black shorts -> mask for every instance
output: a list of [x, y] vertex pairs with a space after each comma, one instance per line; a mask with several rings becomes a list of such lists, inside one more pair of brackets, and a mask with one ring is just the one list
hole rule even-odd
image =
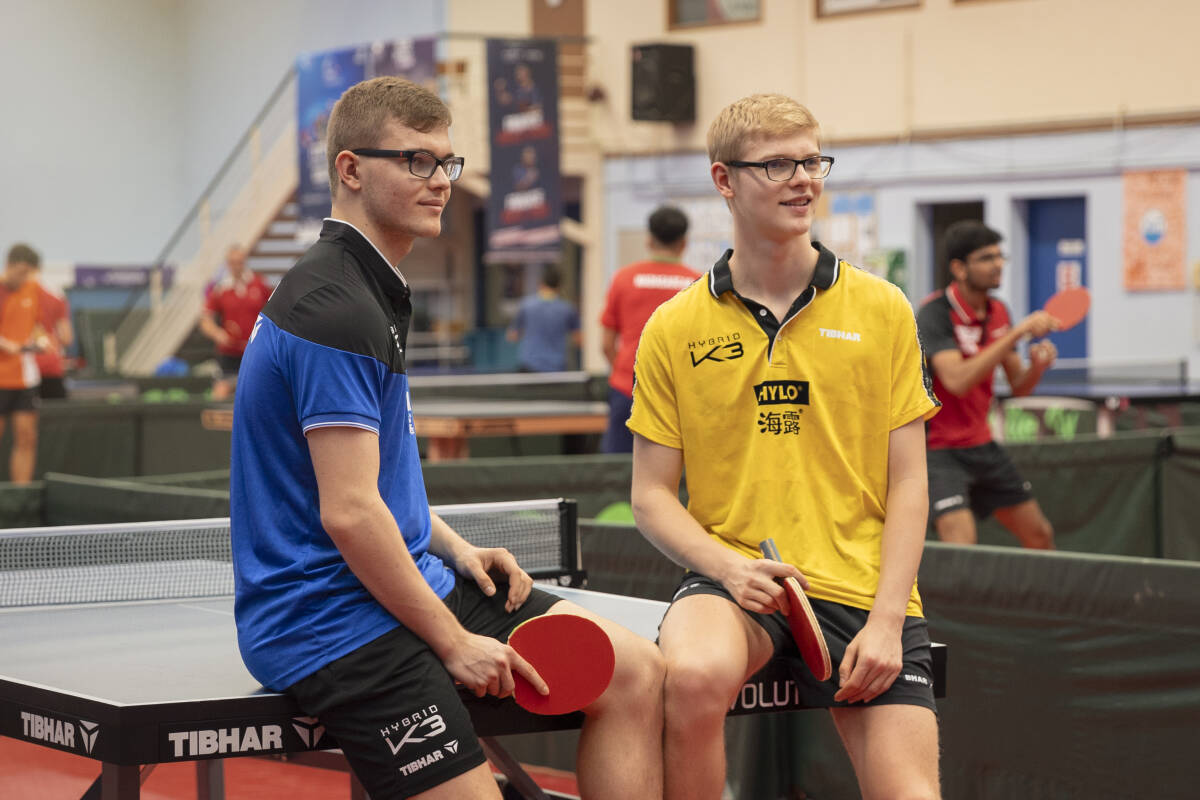
[[67, 393], [64, 378], [43, 376], [40, 384], [38, 388], [38, 394], [41, 399], [67, 399]]
[[8, 416], [15, 412], [32, 411], [37, 409], [38, 390], [34, 388], [25, 388], [23, 389], [0, 389], [0, 417]]
[[224, 377], [236, 377], [239, 371], [243, 356], [239, 355], [217, 354], [218, 363]]
[[[409, 797], [435, 787], [478, 766], [486, 760], [459, 692], [449, 673], [426, 643], [406, 628], [398, 627], [295, 683], [286, 690], [306, 713], [315, 717], [336, 738], [352, 768], [373, 800], [390, 800]], [[498, 583], [494, 596], [486, 596], [473, 581], [459, 579], [445, 602], [468, 631], [505, 641], [515, 625], [544, 613], [560, 599], [535, 587], [522, 607], [509, 614], [504, 608], [508, 586]]]
[[1023, 478], [1005, 451], [995, 441], [975, 447], [930, 450], [927, 454], [930, 520], [935, 519], [945, 513], [968, 507], [979, 520], [991, 515], [996, 509], [1014, 506], [1033, 498], [1030, 483]]
[[[832, 675], [828, 681], [818, 681], [803, 661], [784, 615], [778, 612], [768, 615], [742, 610], [768, 633], [773, 645], [774, 658], [785, 660], [796, 683], [801, 702], [808, 708], [851, 707], [896, 704], [921, 706], [936, 711], [934, 694], [931, 644], [926, 619], [907, 615], [902, 630], [903, 665], [899, 675], [889, 689], [869, 702], [851, 704], [833, 699], [840, 686], [838, 670], [848, 645], [866, 623], [869, 611], [833, 602], [810, 597], [809, 601], [824, 633], [832, 665]], [[697, 573], [687, 573], [677, 589], [672, 602], [689, 594], [708, 594], [723, 597], [736, 604], [732, 596], [719, 582]]]

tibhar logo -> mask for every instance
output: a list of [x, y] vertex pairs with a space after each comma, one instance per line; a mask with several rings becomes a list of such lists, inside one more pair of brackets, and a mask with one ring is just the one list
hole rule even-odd
[[[398, 753], [407, 743], [420, 743], [444, 733], [447, 727], [435, 704], [427, 708], [409, 715], [380, 730], [393, 755]], [[392, 735], [403, 732], [398, 742], [392, 740]]]
[[834, 329], [818, 328], [821, 337], [839, 339], [848, 341], [861, 342], [861, 337], [858, 332], [838, 330]]
[[325, 731], [325, 727], [320, 723], [318, 719], [311, 717], [297, 717], [292, 719], [293, 727], [304, 743], [307, 748], [316, 748]]
[[257, 752], [271, 750], [282, 750], [282, 727], [278, 725], [253, 726], [170, 732], [168, 738], [172, 745], [174, 758], [193, 758], [197, 756], [232, 753]]
[[906, 682], [917, 683], [922, 685], [929, 686], [931, 682], [925, 676], [915, 675], [907, 673], [903, 673], [902, 676]]
[[50, 716], [26, 711], [21, 711], [20, 715], [23, 725], [23, 735], [27, 738], [76, 749], [76, 732], [86, 753], [91, 754], [99, 732], [99, 723], [79, 720], [78, 727], [73, 722]]
[[740, 333], [735, 332], [731, 334], [712, 337], [688, 342], [689, 353], [693, 368], [706, 361], [710, 361], [719, 363], [740, 358], [744, 355], [744, 349], [740, 341]]
[[453, 740], [443, 745], [443, 747], [446, 751], [452, 755], [457, 754], [459, 747], [459, 740]]
[[428, 754], [418, 758], [400, 767], [399, 770], [402, 775], [407, 776], [431, 764], [444, 759], [445, 756], [441, 750], [435, 750]]

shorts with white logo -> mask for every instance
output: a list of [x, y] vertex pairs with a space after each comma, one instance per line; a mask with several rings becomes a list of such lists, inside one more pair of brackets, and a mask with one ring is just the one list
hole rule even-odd
[[1017, 505], [1033, 498], [1030, 483], [1023, 478], [1007, 453], [995, 441], [975, 447], [928, 450], [927, 458], [930, 516], [931, 520], [951, 511], [969, 507], [977, 519], [984, 519], [998, 509]]
[[[822, 629], [832, 664], [832, 675], [828, 681], [818, 681], [803, 661], [784, 615], [779, 612], [768, 615], [742, 610], [766, 631], [774, 646], [774, 658], [786, 660], [796, 684], [801, 702], [808, 708], [855, 707], [895, 704], [923, 706], [937, 712], [934, 694], [931, 644], [926, 620], [920, 617], [906, 616], [902, 631], [903, 665], [901, 671], [889, 689], [869, 702], [850, 704], [832, 699], [839, 688], [839, 665], [851, 640], [864, 627], [869, 611], [821, 599], [809, 597], [810, 603]], [[675, 592], [674, 601], [693, 594], [707, 594], [723, 597], [734, 603], [732, 595], [718, 582], [701, 574], [688, 572]]]
[[[484, 763], [484, 755], [458, 690], [443, 664], [422, 639], [400, 626], [295, 683], [286, 690], [306, 713], [318, 718], [337, 741], [372, 800], [397, 800], [427, 791]], [[506, 641], [514, 626], [544, 613], [560, 599], [535, 587], [522, 607], [509, 614], [504, 608], [508, 586], [499, 582], [494, 596], [485, 596], [474, 581], [460, 579], [444, 601], [468, 631]]]

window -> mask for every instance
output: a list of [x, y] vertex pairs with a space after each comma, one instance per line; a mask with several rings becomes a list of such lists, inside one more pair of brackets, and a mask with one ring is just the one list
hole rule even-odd
[[818, 17], [865, 11], [870, 11], [904, 7], [914, 7], [920, 5], [920, 0], [816, 0]]
[[761, 18], [761, 0], [669, 0], [669, 27], [677, 27], [727, 24], [725, 23], [754, 21]]

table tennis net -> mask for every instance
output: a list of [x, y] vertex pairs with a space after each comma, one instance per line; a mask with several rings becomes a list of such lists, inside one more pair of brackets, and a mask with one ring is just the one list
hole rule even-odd
[[[35, 528], [0, 531], [0, 607], [15, 607], [227, 596], [235, 592], [228, 518], [163, 522]], [[554, 578], [578, 572], [575, 501], [552, 499], [501, 503], [484, 503], [434, 507], [434, 511], [467, 541], [480, 546], [508, 548], [527, 572], [538, 578]]]

